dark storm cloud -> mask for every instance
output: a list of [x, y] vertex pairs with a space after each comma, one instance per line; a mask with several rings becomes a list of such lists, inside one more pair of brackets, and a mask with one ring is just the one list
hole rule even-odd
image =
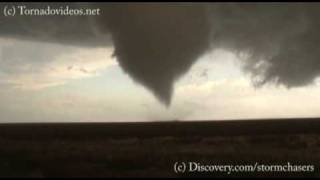
[[135, 79], [151, 89], [164, 103], [169, 104], [172, 91], [172, 85], [177, 78], [185, 73], [201, 54], [210, 49], [224, 48], [234, 52], [243, 60], [243, 68], [252, 75], [254, 81], [258, 86], [269, 82], [273, 82], [290, 87], [304, 86], [312, 83], [320, 73], [320, 22], [318, 18], [320, 14], [320, 4], [295, 3], [239, 3], [210, 4], [174, 5], [170, 4], [152, 5], [120, 5], [109, 10], [107, 15], [110, 29], [115, 44], [116, 54], [122, 67]]
[[105, 14], [107, 21], [107, 25], [112, 35], [113, 41], [115, 48], [115, 53], [121, 66], [132, 78], [141, 83], [152, 91], [164, 104], [169, 105], [172, 94], [174, 81], [182, 75], [186, 73], [198, 57], [205, 52], [208, 46], [208, 42], [209, 29], [206, 17], [205, 8], [203, 5], [191, 5], [185, 4], [181, 5], [173, 4], [150, 4], [146, 5], [116, 5], [106, 9]]
[[135, 79], [150, 89], [166, 104], [170, 103], [173, 83], [177, 78], [186, 73], [199, 56], [209, 49], [223, 48], [233, 51], [243, 59], [243, 68], [253, 76], [254, 83], [261, 85], [270, 82], [274, 82], [290, 87], [302, 86], [312, 83], [320, 73], [320, 22], [318, 18], [320, 14], [320, 4], [292, 3], [265, 4], [261, 3], [240, 3], [214, 4], [171, 4], [117, 5], [105, 11], [109, 29], [112, 35], [115, 47], [115, 53], [123, 69]]
[[174, 82], [181, 76], [186, 73], [199, 56], [211, 49], [222, 48], [235, 52], [243, 61], [244, 69], [253, 76], [254, 82], [261, 85], [270, 82], [274, 82], [290, 87], [302, 86], [312, 83], [320, 73], [320, 22], [318, 18], [320, 14], [320, 4], [292, 3], [227, 3], [197, 4], [193, 3], [157, 4], [91, 4], [90, 7], [100, 7], [102, 14], [98, 18], [86, 17], [51, 17], [50, 21], [44, 17], [31, 17], [9, 18], [1, 17], [0, 21], [1, 25], [0, 32], [3, 36], [27, 38], [73, 44], [84, 44], [90, 46], [110, 45], [110, 35], [115, 49], [114, 54], [117, 58], [122, 69], [126, 72], [135, 80], [149, 89], [165, 104], [170, 105]]
[[217, 5], [210, 9], [210, 17], [212, 28], [212, 42], [215, 47], [220, 47], [229, 49], [244, 57], [244, 68], [252, 74], [256, 83], [262, 85], [269, 82], [273, 82], [290, 87], [302, 86], [312, 83], [316, 77], [320, 74], [320, 22], [318, 18], [320, 14], [320, 3], [309, 4], [305, 3], [286, 3], [270, 4], [257, 3], [255, 4], [223, 4]]
[[47, 41], [51, 42], [62, 43], [79, 46], [102, 46], [111, 45], [110, 34], [107, 32], [101, 32], [96, 28], [99, 26], [96, 21], [94, 16], [65, 16], [53, 15], [49, 16], [43, 15], [44, 16], [28, 15], [20, 15], [21, 6], [28, 10], [42, 9], [46, 10], [49, 5], [51, 9], [67, 9], [65, 8], [72, 9], [91, 8], [91, 3], [0, 3], [1, 14], [4, 8], [8, 8], [15, 7], [16, 15], [12, 17], [8, 16], [0, 15], [0, 32], [2, 36], [17, 38], [24, 40], [28, 40]]

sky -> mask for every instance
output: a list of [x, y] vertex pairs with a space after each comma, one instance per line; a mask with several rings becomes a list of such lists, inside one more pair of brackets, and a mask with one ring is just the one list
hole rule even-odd
[[[320, 50], [320, 24], [318, 19], [320, 12], [320, 4], [292, 3], [149, 3], [144, 4], [116, 3], [0, 3], [0, 12], [7, 12], [0, 16], [0, 122], [111, 122], [221, 120], [307, 117], [319, 117], [320, 93]], [[19, 14], [9, 15], [7, 11], [18, 7], [23, 4], [27, 10], [52, 9], [64, 10], [76, 9], [85, 11], [98, 8], [100, 13], [95, 15], [37, 14]]]
[[105, 122], [160, 121], [221, 120], [267, 118], [308, 117], [316, 117], [320, 115], [319, 107], [320, 103], [320, 85], [315, 84], [302, 87], [289, 89], [280, 85], [271, 84], [261, 87], [254, 87], [249, 74], [243, 71], [241, 61], [233, 52], [221, 49], [210, 51], [199, 57], [198, 61], [192, 66], [188, 73], [176, 81], [173, 95], [172, 104], [168, 107], [158, 101], [148, 89], [131, 79], [129, 75], [121, 69], [116, 58], [112, 56], [113, 47], [105, 47], [93, 48], [72, 46], [50, 43], [21, 40], [6, 38], [1, 38], [0, 43], [0, 106], [1, 122]]

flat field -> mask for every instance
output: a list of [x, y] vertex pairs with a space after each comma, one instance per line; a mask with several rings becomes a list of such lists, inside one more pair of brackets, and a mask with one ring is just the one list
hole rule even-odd
[[[281, 119], [277, 120], [250, 120], [228, 121], [174, 122], [126, 123], [32, 123], [0, 124], [0, 177], [182, 177], [197, 176], [234, 177], [253, 176], [257, 177], [284, 176], [301, 176], [316, 177], [320, 176], [320, 119]], [[230, 172], [194, 172], [176, 173], [173, 168], [176, 162], [187, 164], [191, 162], [199, 163], [203, 165], [231, 165], [235, 166], [242, 165], [286, 165], [289, 161], [290, 165], [313, 165], [315, 169], [311, 172]]]

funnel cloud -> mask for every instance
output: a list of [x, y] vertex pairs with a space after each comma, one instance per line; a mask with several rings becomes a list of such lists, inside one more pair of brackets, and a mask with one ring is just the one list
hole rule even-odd
[[198, 57], [205, 52], [208, 47], [208, 43], [209, 29], [204, 9], [205, 7], [201, 5], [157, 5], [151, 4], [149, 5], [120, 5], [109, 8], [106, 12], [107, 25], [112, 35], [113, 42], [115, 47], [115, 54], [122, 68], [135, 80], [141, 83], [153, 92], [158, 99], [166, 105], [170, 104], [173, 88], [174, 81], [182, 75], [186, 73]]
[[[148, 89], [164, 104], [169, 106], [172, 98], [174, 82], [185, 74], [198, 59], [202, 55], [211, 50], [218, 49], [223, 49], [231, 51], [237, 54], [242, 63], [243, 70], [251, 75], [255, 85], [263, 85], [267, 83], [274, 83], [288, 87], [297, 87], [312, 84], [320, 74], [320, 22], [318, 18], [320, 14], [320, 3], [148, 3], [122, 3], [116, 4], [94, 3], [90, 4], [73, 4], [74, 7], [100, 7], [101, 15], [94, 17], [67, 17], [63, 16], [55, 17], [18, 17], [0, 17], [0, 35], [6, 37], [31, 39], [35, 41], [43, 41], [92, 47], [101, 46], [114, 46], [114, 53], [122, 69], [134, 80]], [[25, 4], [29, 6], [39, 7], [47, 5], [41, 4]], [[58, 7], [66, 4], [54, 4]], [[52, 30], [46, 35], [47, 29]]]

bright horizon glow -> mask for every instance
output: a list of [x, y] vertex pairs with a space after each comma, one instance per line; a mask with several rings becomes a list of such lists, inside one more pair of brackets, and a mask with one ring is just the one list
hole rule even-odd
[[192, 67], [190, 71], [176, 82], [172, 103], [169, 108], [164, 107], [150, 92], [141, 85], [134, 82], [118, 65], [116, 59], [111, 57], [113, 48], [93, 48], [77, 47], [54, 44], [7, 39], [0, 39], [0, 112], [1, 116], [0, 123], [21, 122], [105, 122], [148, 121], [172, 121], [248, 119], [308, 117], [320, 117], [320, 112], [318, 108], [320, 104], [320, 85], [316, 84], [304, 87], [289, 89], [280, 86], [268, 85], [261, 88], [254, 88], [249, 76], [240, 70], [241, 61], [232, 53], [224, 50], [217, 50], [204, 55]]

